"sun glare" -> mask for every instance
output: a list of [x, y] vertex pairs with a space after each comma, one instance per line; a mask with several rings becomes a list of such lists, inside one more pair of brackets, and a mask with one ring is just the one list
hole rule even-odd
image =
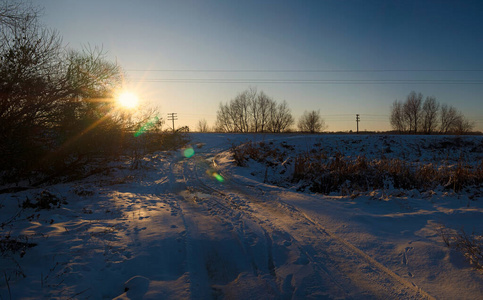
[[125, 108], [131, 109], [136, 107], [137, 106], [139, 101], [138, 97], [134, 94], [129, 92], [123, 92], [123, 93], [119, 95], [118, 100], [119, 105]]

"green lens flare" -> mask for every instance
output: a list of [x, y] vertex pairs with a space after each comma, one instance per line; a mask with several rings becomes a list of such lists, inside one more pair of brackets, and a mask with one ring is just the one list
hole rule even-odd
[[224, 178], [219, 174], [218, 173], [214, 173], [213, 175], [217, 181], [218, 180], [220, 182], [224, 182]]
[[190, 147], [190, 148], [185, 149], [183, 152], [184, 156], [187, 158], [189, 158], [193, 156], [195, 152], [193, 148]]
[[138, 137], [143, 134], [147, 131], [156, 126], [156, 125], [159, 121], [159, 119], [156, 115], [155, 117], [146, 123], [134, 133], [135, 138], [136, 137]]

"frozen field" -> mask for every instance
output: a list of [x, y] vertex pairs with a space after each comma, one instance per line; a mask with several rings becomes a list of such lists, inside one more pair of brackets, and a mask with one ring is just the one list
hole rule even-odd
[[[355, 190], [349, 183], [327, 193], [314, 193], [307, 179], [294, 180], [295, 158], [312, 153], [329, 162], [337, 156], [352, 160], [363, 157], [369, 161], [398, 159], [406, 162], [411, 168], [426, 165], [438, 168], [452, 168], [463, 163], [468, 170], [483, 167], [483, 137], [348, 135], [264, 135], [242, 134], [191, 134], [191, 147], [177, 152], [160, 152], [145, 158], [138, 169], [130, 169], [131, 161], [113, 162], [111, 172], [91, 176], [82, 180], [0, 195], [0, 299], [327, 299], [434, 299], [483, 299], [483, 273], [468, 262], [462, 251], [445, 246], [441, 231], [451, 237], [462, 229], [477, 238], [483, 234], [483, 188], [482, 184], [468, 185], [456, 191], [451, 184], [438, 184], [428, 188], [399, 188], [386, 178], [380, 188]], [[281, 162], [246, 158], [244, 166], [236, 166], [230, 148], [249, 141], [275, 153]], [[59, 203], [50, 209], [37, 209], [37, 198]]]

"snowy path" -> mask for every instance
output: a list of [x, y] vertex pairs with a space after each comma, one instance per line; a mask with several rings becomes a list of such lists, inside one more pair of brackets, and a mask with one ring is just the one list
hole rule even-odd
[[214, 172], [207, 161], [207, 155], [199, 155], [189, 159], [184, 159], [177, 162], [171, 168], [173, 176], [172, 184], [184, 198], [180, 205], [191, 241], [187, 241], [187, 248], [198, 247], [194, 258], [188, 255], [188, 265], [194, 265], [190, 271], [192, 281], [191, 296], [196, 299], [198, 294], [203, 298], [218, 294], [239, 298], [254, 292], [253, 296], [265, 298], [279, 298], [286, 299], [310, 297], [361, 298], [431, 298], [428, 294], [388, 269], [357, 248], [332, 233], [293, 207], [280, 201], [280, 197], [275, 190], [262, 190], [244, 185], [229, 179], [221, 183], [214, 181], [210, 173]]
[[[234, 168], [226, 151], [229, 144], [226, 139], [215, 136], [204, 145], [194, 146], [195, 155], [187, 159], [181, 154], [159, 154], [143, 162], [147, 168], [136, 171], [122, 169], [112, 177], [95, 178], [74, 184], [63, 184], [51, 187], [51, 191], [68, 199], [69, 204], [53, 210], [36, 212], [32, 209], [22, 211], [15, 221], [8, 224], [2, 230], [13, 236], [27, 235], [38, 245], [27, 250], [25, 256], [1, 257], [2, 270], [10, 285], [0, 284], [0, 299], [18, 299], [41, 296], [52, 299], [295, 299], [476, 299], [482, 295], [483, 280], [453, 252], [445, 248], [437, 235], [433, 219], [457, 220], [460, 215], [476, 225], [481, 218], [483, 209], [478, 206], [454, 209], [443, 203], [439, 206], [417, 199], [382, 201], [362, 197], [356, 201], [300, 192], [262, 183], [252, 176], [245, 176], [244, 170]], [[2, 197], [0, 205], [32, 196], [33, 190]], [[17, 202], [2, 208], [8, 219], [18, 211]]]

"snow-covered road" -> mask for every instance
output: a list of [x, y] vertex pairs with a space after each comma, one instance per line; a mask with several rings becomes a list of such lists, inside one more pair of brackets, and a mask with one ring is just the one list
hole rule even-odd
[[[25, 255], [14, 254], [0, 258], [5, 280], [0, 286], [0, 296], [5, 299], [38, 298], [65, 299], [251, 299], [476, 299], [483, 294], [482, 274], [470, 268], [458, 254], [444, 246], [437, 231], [436, 220], [443, 219], [456, 224], [460, 216], [480, 229], [483, 210], [481, 200], [470, 206], [455, 204], [469, 202], [467, 198], [459, 200], [443, 196], [426, 201], [416, 194], [384, 201], [363, 195], [358, 198], [329, 196], [301, 192], [264, 183], [233, 165], [227, 150], [232, 142], [241, 142], [254, 136], [195, 135], [193, 142], [194, 155], [160, 153], [144, 161], [141, 170], [120, 169], [118, 173], [50, 187], [48, 191], [66, 198], [68, 203], [59, 208], [47, 211], [22, 210], [18, 217], [8, 223], [3, 221], [19, 209], [7, 205], [17, 198], [17, 203], [36, 192], [31, 190], [2, 196], [2, 231], [14, 237], [27, 236], [38, 245], [25, 250]], [[274, 136], [288, 141], [297, 137]]]
[[191, 297], [206, 299], [218, 294], [240, 299], [249, 295], [253, 298], [275, 299], [334, 298], [431, 298], [427, 293], [377, 262], [368, 255], [340, 237], [330, 232], [319, 223], [294, 207], [283, 201], [282, 197], [287, 197], [286, 193], [276, 188], [260, 187], [244, 184], [225, 175], [223, 183], [215, 180], [211, 174], [215, 172], [207, 161], [213, 155], [209, 153], [178, 161], [171, 168], [173, 176], [170, 180], [172, 188], [179, 188], [180, 209], [187, 234], [187, 249], [196, 248], [196, 252], [187, 251], [187, 271], [193, 277], [191, 288]]

